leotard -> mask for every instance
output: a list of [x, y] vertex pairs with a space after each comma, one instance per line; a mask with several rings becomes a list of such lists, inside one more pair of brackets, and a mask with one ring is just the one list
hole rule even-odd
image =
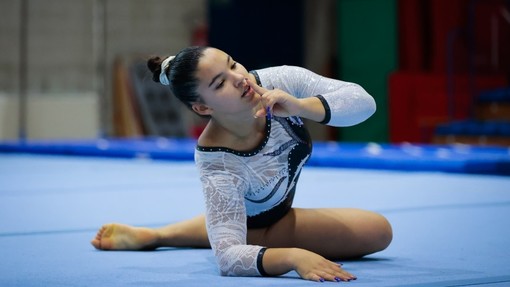
[[[207, 233], [219, 267], [221, 275], [236, 276], [253, 276], [265, 274], [261, 264], [265, 247], [247, 244], [246, 237], [248, 228], [268, 227], [283, 217], [291, 208], [298, 179], [302, 168], [310, 156], [312, 148], [310, 137], [300, 118], [293, 116], [288, 118], [276, 117], [266, 119], [265, 138], [257, 147], [249, 151], [238, 151], [222, 147], [207, 147], [197, 146], [195, 152], [195, 161], [199, 170], [205, 199]], [[290, 66], [281, 66], [252, 71], [258, 84], [268, 89], [278, 88], [298, 98], [315, 96], [320, 99], [326, 112], [325, 117], [322, 123], [334, 126], [347, 126], [356, 124], [365, 120], [375, 112], [375, 100], [359, 85], [323, 77], [303, 68]]]

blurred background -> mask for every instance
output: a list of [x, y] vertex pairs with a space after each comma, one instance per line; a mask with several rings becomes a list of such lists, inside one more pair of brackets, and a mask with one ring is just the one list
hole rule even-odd
[[205, 123], [189, 112], [161, 86], [153, 83], [146, 67], [146, 58], [151, 55], [170, 55], [189, 45], [209, 45], [225, 50], [249, 70], [277, 65], [298, 65], [328, 77], [359, 83], [376, 99], [378, 110], [372, 118], [357, 126], [337, 129], [308, 122], [313, 138], [326, 141], [367, 142], [457, 143], [510, 145], [510, 1], [502, 0], [236, 0], [0, 0], [0, 140], [69, 139], [158, 136], [169, 137], [197, 137]]

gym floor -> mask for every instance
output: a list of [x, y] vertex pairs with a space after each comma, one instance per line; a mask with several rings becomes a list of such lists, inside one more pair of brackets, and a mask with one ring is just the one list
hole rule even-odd
[[89, 243], [101, 225], [108, 222], [120, 222], [138, 226], [160, 226], [192, 217], [202, 212], [204, 207], [198, 174], [192, 161], [165, 161], [138, 159], [47, 155], [18, 153], [0, 153], [0, 245], [0, 285], [5, 286], [273, 286], [312, 286], [316, 284], [349, 284], [357, 286], [504, 286], [510, 285], [510, 227], [510, 176], [436, 172], [316, 167], [305, 166], [297, 190], [294, 207], [356, 207], [380, 212], [391, 221], [394, 231], [394, 240], [388, 249], [357, 261], [343, 261], [344, 268], [357, 276], [358, 280], [347, 283], [319, 283], [301, 280], [294, 271], [276, 278], [242, 277], [223, 277], [219, 275], [211, 249], [167, 248], [144, 252], [97, 251]]

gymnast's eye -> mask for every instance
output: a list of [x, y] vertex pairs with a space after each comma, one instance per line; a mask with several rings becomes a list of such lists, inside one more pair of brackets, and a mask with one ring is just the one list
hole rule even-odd
[[231, 65], [231, 69], [233, 69], [233, 70], [237, 68], [237, 63], [235, 62]]
[[221, 82], [216, 86], [216, 89], [218, 89], [222, 88], [224, 84], [224, 80], [219, 81]]

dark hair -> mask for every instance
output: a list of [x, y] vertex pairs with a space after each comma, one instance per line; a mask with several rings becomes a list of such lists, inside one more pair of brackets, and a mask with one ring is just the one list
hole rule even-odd
[[[197, 91], [198, 81], [196, 74], [198, 63], [203, 54], [203, 51], [208, 48], [204, 46], [192, 46], [184, 49], [177, 53], [174, 59], [171, 60], [168, 68], [164, 71], [168, 79], [170, 84], [169, 86], [172, 93], [189, 108], [192, 109], [192, 103], [201, 101], [200, 96]], [[160, 82], [161, 64], [164, 60], [158, 56], [153, 56], [148, 60], [147, 65], [153, 74], [152, 80], [158, 83]]]

